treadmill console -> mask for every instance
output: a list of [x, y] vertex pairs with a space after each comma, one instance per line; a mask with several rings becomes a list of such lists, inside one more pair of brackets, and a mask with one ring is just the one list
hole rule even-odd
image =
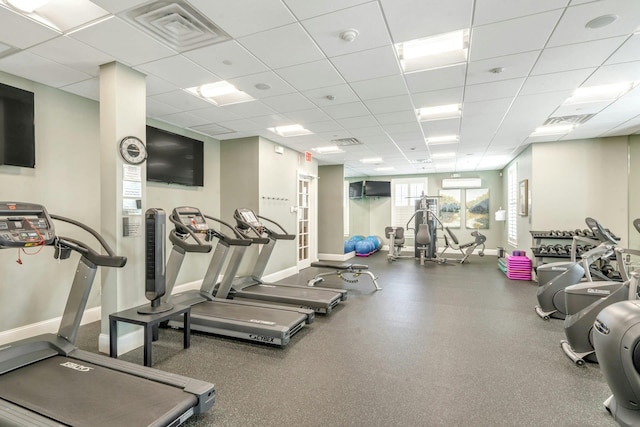
[[30, 203], [10, 202], [0, 202], [0, 248], [5, 247], [28, 247], [46, 245], [52, 245], [55, 239], [55, 232], [53, 223], [44, 206]]
[[262, 226], [256, 215], [251, 209], [245, 208], [241, 208], [236, 210], [236, 214], [235, 215], [236, 219], [257, 229], [260, 229]]
[[191, 207], [180, 207], [174, 209], [173, 212], [174, 218], [178, 219], [185, 228], [190, 228], [193, 232], [206, 234], [209, 229], [208, 225], [205, 218], [199, 209]]

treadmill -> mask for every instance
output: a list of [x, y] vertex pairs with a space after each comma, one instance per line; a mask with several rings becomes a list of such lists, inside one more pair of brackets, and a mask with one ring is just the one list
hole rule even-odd
[[[190, 207], [176, 207], [168, 219], [175, 225], [169, 237], [173, 245], [166, 268], [166, 302], [191, 306], [191, 330], [199, 331], [277, 346], [283, 348], [290, 342], [290, 338], [307, 324], [314, 322], [315, 314], [313, 310], [296, 307], [272, 305], [256, 302], [227, 299], [232, 281], [239, 267], [240, 261], [251, 241], [242, 237], [232, 226], [218, 219], [203, 215], [198, 208]], [[182, 263], [187, 252], [206, 253], [211, 252], [213, 239], [218, 241], [200, 290], [192, 290], [171, 296]], [[213, 221], [233, 231], [231, 236], [209, 226], [207, 219]], [[231, 257], [217, 291], [214, 297], [214, 288], [230, 251]], [[170, 327], [184, 327], [183, 322], [177, 318], [169, 322]]]
[[[17, 248], [20, 252], [27, 248], [38, 251], [44, 246], [53, 246], [54, 258], [60, 260], [68, 259], [72, 251], [80, 253], [80, 258], [58, 333], [41, 335], [0, 346], [0, 426], [178, 426], [192, 416], [208, 410], [214, 405], [215, 392], [212, 384], [80, 350], [74, 344], [98, 266], [121, 268], [126, 264], [126, 258], [115, 254], [101, 236], [88, 226], [71, 219], [49, 214], [44, 206], [29, 203], [11, 202], [0, 202], [0, 249]], [[106, 255], [100, 254], [81, 241], [55, 235], [53, 219], [77, 226], [92, 235], [99, 243]]]
[[[272, 303], [283, 304], [313, 309], [317, 313], [329, 314], [334, 307], [347, 298], [347, 290], [318, 287], [312, 287], [278, 283], [266, 283], [261, 279], [270, 257], [278, 240], [293, 240], [297, 236], [287, 233], [277, 222], [255, 214], [253, 210], [245, 208], [235, 210], [234, 217], [237, 223], [237, 229], [242, 233], [243, 237], [250, 239], [254, 243], [263, 243], [267, 239], [258, 256], [251, 275], [237, 278], [232, 282], [232, 296], [235, 300], [239, 299], [256, 300]], [[264, 223], [268, 221], [268, 228]]]

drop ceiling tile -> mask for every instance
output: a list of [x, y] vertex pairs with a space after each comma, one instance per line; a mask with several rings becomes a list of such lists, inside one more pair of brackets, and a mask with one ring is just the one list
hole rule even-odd
[[96, 48], [126, 65], [135, 66], [177, 54], [173, 50], [124, 22], [119, 18], [115, 17], [74, 32], [68, 36]]
[[506, 98], [499, 99], [473, 102], [465, 102], [463, 105], [462, 118], [463, 116], [463, 125], [468, 122], [472, 118], [479, 118], [482, 120], [494, 120], [486, 118], [491, 117], [501, 119], [508, 112], [514, 99]]
[[0, 58], [0, 70], [10, 74], [12, 74], [50, 86], [57, 87], [65, 86], [89, 79], [91, 76], [87, 74], [56, 63], [40, 56], [24, 51], [6, 57]]
[[297, 93], [291, 93], [289, 94], [279, 95], [265, 98], [261, 98], [261, 102], [279, 112], [284, 113], [302, 110], [312, 109], [317, 106], [314, 104], [301, 94]]
[[254, 55], [268, 66], [273, 69], [281, 68], [298, 64], [319, 60], [324, 58], [324, 56], [317, 46], [304, 30], [300, 24], [296, 23], [240, 38], [238, 41]]
[[[309, 19], [302, 22], [303, 25], [325, 54], [330, 57], [366, 50], [392, 44], [378, 2], [374, 1], [346, 9]], [[345, 29], [354, 29], [358, 31], [357, 37], [350, 42], [344, 40], [339, 36]]]
[[223, 0], [189, 0], [189, 2], [214, 23], [220, 27], [234, 38], [256, 33], [289, 24], [295, 21], [294, 17], [280, 0], [261, 0], [257, 2], [252, 0], [235, 0], [231, 2]]
[[371, 114], [356, 117], [352, 117], [336, 119], [336, 121], [345, 128], [350, 130], [353, 129], [359, 129], [363, 128], [379, 126], [378, 122]]
[[229, 121], [234, 120], [241, 119], [241, 117], [234, 113], [227, 110], [222, 107], [212, 105], [208, 104], [207, 108], [203, 108], [190, 111], [195, 116], [200, 117], [204, 119], [209, 122], [216, 123], [224, 121]]
[[86, 80], [82, 81], [61, 87], [59, 88], [65, 91], [75, 94], [79, 96], [97, 101], [99, 101], [100, 94], [99, 79], [97, 78], [93, 78]]
[[485, 0], [476, 0], [474, 16], [474, 25], [478, 26], [505, 20], [527, 16], [556, 9], [563, 9], [567, 4], [567, 0], [547, 0], [525, 1]]
[[369, 115], [369, 112], [363, 103], [359, 102], [354, 102], [352, 103], [340, 104], [328, 106], [323, 107], [324, 112], [326, 112], [331, 118], [336, 119], [342, 118], [364, 116]]
[[543, 74], [600, 66], [627, 38], [623, 36], [563, 46], [545, 49], [541, 54], [537, 62], [532, 71], [532, 75]]
[[220, 81], [219, 77], [198, 65], [181, 55], [175, 55], [170, 57], [164, 58], [138, 66], [137, 69], [145, 73], [153, 75], [177, 86], [183, 89], [194, 87], [209, 83], [214, 83]]
[[317, 122], [322, 122], [327, 121], [332, 119], [325, 112], [317, 108], [313, 108], [307, 110], [293, 111], [285, 113], [285, 116], [290, 119], [291, 122], [296, 123], [305, 124]]
[[464, 97], [465, 102], [470, 102], [506, 98], [512, 98], [517, 95], [525, 80], [524, 78], [519, 78], [515, 79], [505, 80], [494, 82], [471, 85], [467, 86], [465, 90]]
[[50, 40], [31, 48], [27, 51], [60, 64], [95, 77], [99, 75], [99, 65], [112, 62], [114, 58], [100, 51], [67, 36], [62, 36]]
[[459, 134], [461, 119], [448, 119], [446, 120], [437, 120], [433, 121], [419, 122], [423, 130], [425, 137], [433, 136], [450, 135], [455, 135]]
[[211, 107], [212, 104], [202, 99], [182, 90], [175, 90], [175, 91], [163, 93], [156, 95], [147, 96], [147, 100], [154, 100], [179, 109], [179, 111], [187, 111]]
[[410, 122], [387, 124], [383, 124], [383, 129], [391, 135], [398, 133], [415, 132], [422, 132], [422, 128], [417, 120], [412, 121], [414, 122]]
[[264, 116], [276, 113], [274, 110], [265, 105], [259, 101], [252, 101], [235, 104], [227, 105], [221, 107], [233, 113], [245, 118], [250, 118], [255, 117]]
[[306, 128], [311, 131], [317, 134], [324, 132], [336, 132], [343, 131], [344, 133], [344, 128], [335, 121], [333, 120], [327, 120], [329, 121], [309, 123]]
[[281, 126], [285, 126], [298, 123], [298, 122], [293, 121], [289, 118], [279, 114], [271, 114], [266, 116], [252, 117], [251, 121], [263, 128], [268, 128]]
[[328, 60], [324, 59], [322, 60], [301, 64], [276, 70], [276, 73], [279, 75], [292, 86], [298, 90], [301, 91], [338, 85], [346, 83], [344, 80]]
[[416, 108], [428, 107], [432, 106], [454, 104], [458, 103], [461, 104], [463, 100], [463, 96], [464, 86], [459, 86], [461, 87], [425, 92], [414, 92], [412, 95], [413, 103]]
[[640, 61], [636, 61], [632, 62], [603, 66], [597, 69], [588, 79], [582, 86], [590, 86], [610, 84], [621, 82], [639, 81], [640, 71]]
[[[535, 63], [541, 51], [531, 51], [527, 52], [501, 57], [475, 61], [469, 63], [468, 67], [466, 83], [469, 85], [492, 82], [503, 80], [525, 77], [529, 74]], [[497, 73], [490, 70], [503, 68], [503, 70]]]
[[402, 111], [415, 111], [411, 98], [407, 95], [400, 95], [402, 96], [397, 96], [364, 101], [364, 103], [373, 114], [384, 113], [388, 113]]
[[[250, 132], [255, 136], [255, 131], [260, 130], [264, 130], [260, 126], [253, 122], [249, 120], [241, 119], [236, 120], [225, 121], [218, 123], [218, 124], [227, 128], [235, 130], [241, 132]], [[269, 133], [271, 134], [275, 136], [275, 134]]]
[[586, 80], [597, 68], [587, 68], [587, 69], [558, 72], [550, 74], [531, 76], [527, 79], [520, 92], [521, 95], [529, 95], [538, 93], [551, 92], [562, 90], [573, 90], [581, 86]]
[[392, 75], [390, 76], [359, 81], [351, 83], [351, 86], [357, 95], [363, 100], [381, 98], [407, 94], [408, 92], [404, 79], [401, 75]]
[[560, 105], [551, 115], [551, 117], [560, 117], [576, 115], [589, 114], [597, 114], [609, 105], [611, 104], [610, 100], [605, 102], [601, 102], [581, 104], [567, 105]]
[[[410, 110], [408, 111], [403, 111], [387, 113], [383, 113], [375, 114], [375, 117], [381, 125], [386, 128], [387, 125], [402, 124], [408, 123], [411, 125], [415, 124], [417, 120], [415, 111]], [[411, 129], [408, 127], [407, 131]]]
[[412, 93], [417, 92], [423, 92], [460, 87], [464, 86], [466, 66], [465, 64], [455, 66], [407, 74], [405, 78], [409, 89]]
[[[272, 71], [265, 72], [229, 79], [228, 82], [234, 85], [237, 89], [245, 92], [255, 98], [258, 99], [286, 94], [294, 93], [295, 89], [292, 87], [280, 77]], [[265, 84], [269, 86], [269, 89], [258, 89], [255, 85]]]
[[179, 90], [177, 89], [181, 89], [175, 85], [168, 82], [160, 78], [153, 75], [146, 75], [145, 79], [147, 96], [155, 95], [159, 94]]
[[297, 0], [283, 0], [299, 20], [302, 20], [316, 16], [326, 14], [338, 10], [347, 8], [370, 1], [371, 0], [327, 0], [319, 1]]
[[[609, 0], [605, 1], [596, 1], [575, 6], [567, 9], [549, 41], [548, 47], [551, 47], [631, 34], [637, 30], [640, 19], [640, 2], [632, 0]], [[586, 23], [598, 16], [613, 14], [618, 16], [618, 20], [607, 26], [596, 29], [585, 28]]]
[[355, 138], [361, 139], [365, 138], [372, 137], [386, 136], [386, 133], [379, 124], [375, 125], [358, 128], [352, 127], [351, 126], [350, 131]]
[[0, 25], [0, 38], [3, 44], [21, 49], [25, 49], [32, 46], [60, 36], [60, 32], [54, 30], [37, 23], [32, 20], [21, 15], [5, 7], [0, 6], [0, 21], [3, 25]]
[[186, 112], [178, 112], [178, 113], [160, 116], [158, 119], [175, 125], [181, 127], [187, 128], [189, 127], [201, 125], [207, 122], [203, 119]]
[[627, 39], [625, 43], [604, 63], [607, 65], [615, 64], [619, 63], [636, 61], [640, 60], [640, 33], [636, 33]]
[[225, 42], [204, 47], [184, 53], [186, 57], [223, 79], [228, 79], [267, 71], [268, 69], [263, 63], [256, 58], [235, 40], [230, 40]]
[[147, 0], [91, 0], [92, 2], [106, 10], [114, 14], [120, 13], [120, 12], [137, 7], [137, 6], [147, 2]]
[[380, 0], [390, 29], [393, 42], [397, 43], [433, 35], [469, 28], [471, 24], [471, 14], [473, 2], [469, 0], [449, 0], [445, 2], [437, 0]]
[[319, 107], [331, 106], [339, 104], [350, 103], [359, 101], [359, 98], [355, 94], [349, 85], [344, 84], [325, 88], [314, 89], [302, 92], [302, 94]]
[[147, 98], [146, 103], [146, 111], [147, 117], [158, 119], [163, 116], [179, 113], [181, 110], [176, 107], [168, 105], [164, 103], [151, 98]]
[[542, 50], [562, 13], [562, 9], [547, 12], [481, 26], [473, 27], [471, 35], [470, 58], [473, 61], [531, 51]]
[[352, 82], [399, 74], [400, 70], [394, 49], [390, 46], [382, 47], [354, 53], [330, 58], [337, 69], [348, 82]]

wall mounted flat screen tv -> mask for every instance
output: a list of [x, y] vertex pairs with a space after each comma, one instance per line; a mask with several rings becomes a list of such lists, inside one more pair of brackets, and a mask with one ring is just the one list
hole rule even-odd
[[370, 197], [391, 197], [391, 186], [389, 181], [365, 181], [365, 196]]
[[0, 164], [35, 168], [35, 141], [34, 118], [34, 93], [6, 85], [0, 83]]
[[149, 126], [146, 127], [146, 145], [148, 154], [147, 163], [147, 181], [163, 182], [191, 186], [203, 186], [203, 142]]
[[349, 198], [355, 199], [364, 197], [363, 196], [363, 184], [362, 180], [357, 182], [351, 182], [349, 185]]

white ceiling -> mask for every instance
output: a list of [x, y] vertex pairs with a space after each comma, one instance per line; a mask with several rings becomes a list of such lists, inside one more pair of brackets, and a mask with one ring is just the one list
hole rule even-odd
[[[123, 18], [127, 11], [150, 2], [135, 0], [92, 0], [90, 26], [68, 23], [69, 31], [56, 31], [16, 12], [0, 0], [0, 70], [99, 101], [99, 65], [116, 60], [147, 75], [147, 116], [223, 140], [259, 135], [303, 153], [341, 138], [357, 138], [363, 145], [343, 146], [344, 154], [313, 154], [320, 164], [344, 164], [346, 176], [406, 174], [500, 169], [530, 143], [640, 133], [640, 87], [615, 101], [579, 106], [560, 106], [577, 87], [640, 80], [640, 0], [326, 0], [183, 0], [232, 37], [228, 41], [180, 53], [148, 35]], [[470, 48], [466, 64], [408, 74], [402, 72], [393, 44], [460, 29], [470, 29]], [[218, 107], [187, 93], [182, 89], [225, 80], [254, 97], [256, 101]], [[590, 113], [596, 115], [567, 135], [532, 137], [528, 136], [549, 117]], [[453, 103], [462, 103], [462, 118], [420, 123], [415, 108]], [[284, 138], [266, 128], [300, 123], [313, 134]], [[425, 137], [459, 133], [460, 144], [442, 147], [427, 147]], [[613, 24], [597, 29], [586, 29], [585, 24], [594, 18], [612, 13], [619, 17]], [[360, 35], [350, 43], [338, 36], [346, 29], [357, 29]], [[52, 0], [47, 10], [71, 6], [76, 0]], [[455, 159], [431, 160], [431, 154], [455, 151]], [[362, 164], [361, 158], [382, 157], [381, 164]], [[500, 74], [488, 71], [494, 68], [504, 68]], [[269, 90], [255, 88], [267, 83]], [[383, 166], [393, 170], [376, 171]], [[222, 129], [230, 133], [216, 134]]]

